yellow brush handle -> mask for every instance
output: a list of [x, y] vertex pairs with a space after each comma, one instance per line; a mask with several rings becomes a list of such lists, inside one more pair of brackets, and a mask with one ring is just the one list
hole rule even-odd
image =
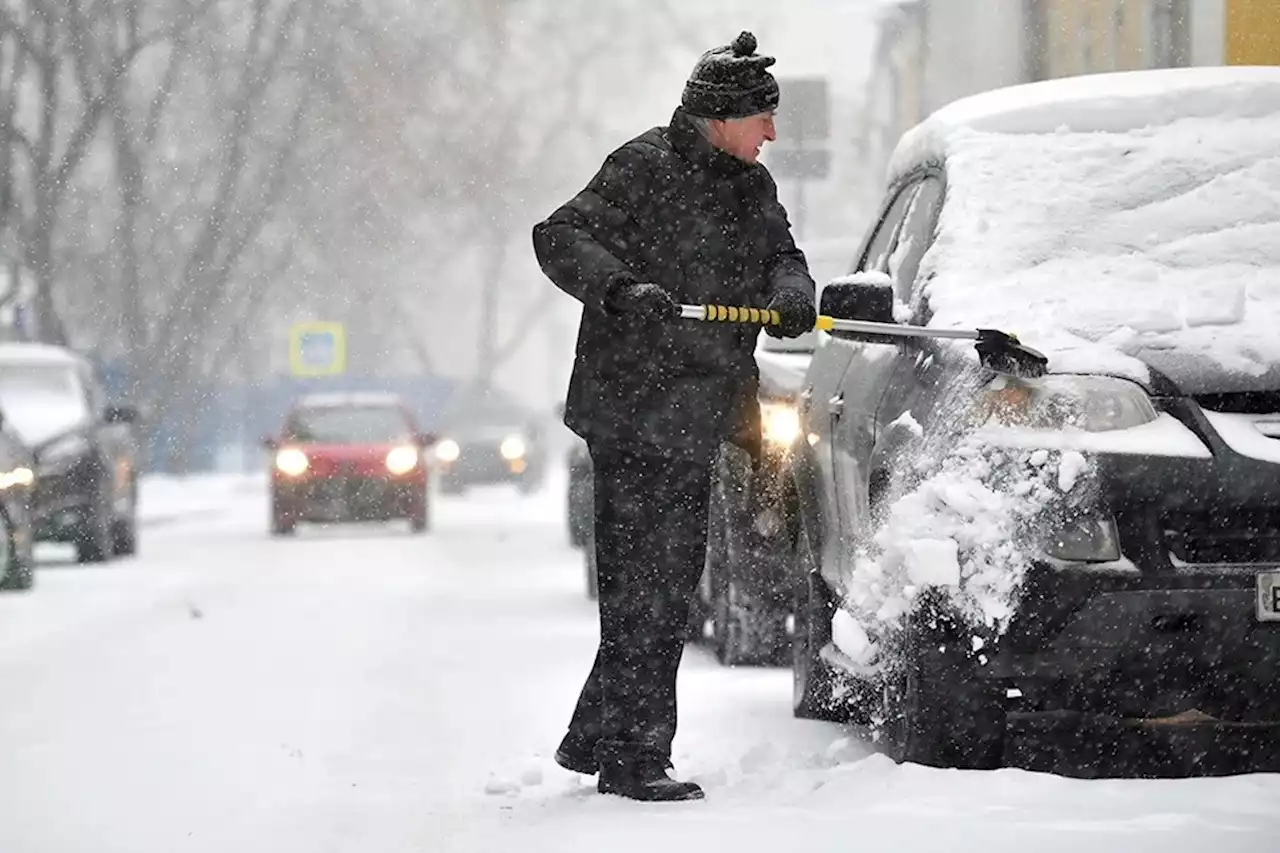
[[[718, 322], [736, 322], [766, 325], [780, 325], [781, 319], [779, 311], [749, 307], [743, 307], [719, 305], [702, 305], [698, 306], [681, 306], [683, 317]], [[830, 331], [834, 328], [834, 318], [827, 316], [818, 316], [815, 326], [817, 330]]]

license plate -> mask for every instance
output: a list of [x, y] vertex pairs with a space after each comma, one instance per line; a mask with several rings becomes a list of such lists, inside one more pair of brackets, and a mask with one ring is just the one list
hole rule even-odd
[[1257, 621], [1280, 622], [1280, 571], [1269, 571], [1257, 573]]

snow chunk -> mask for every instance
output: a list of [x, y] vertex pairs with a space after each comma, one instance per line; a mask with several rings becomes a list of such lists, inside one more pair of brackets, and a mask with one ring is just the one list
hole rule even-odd
[[1088, 463], [1084, 456], [1076, 451], [1068, 451], [1063, 453], [1058, 468], [1058, 487], [1063, 492], [1069, 492], [1074, 488], [1081, 475], [1088, 467]]
[[910, 411], [906, 411], [887, 426], [891, 430], [897, 427], [904, 427], [917, 437], [923, 436], [923, 429], [921, 425], [914, 417]]
[[837, 610], [832, 619], [832, 639], [836, 648], [856, 664], [868, 665], [875, 659], [876, 647], [861, 624], [844, 608]]
[[909, 543], [906, 550], [905, 568], [912, 583], [917, 585], [956, 586], [960, 583], [959, 544], [955, 539], [925, 539]]

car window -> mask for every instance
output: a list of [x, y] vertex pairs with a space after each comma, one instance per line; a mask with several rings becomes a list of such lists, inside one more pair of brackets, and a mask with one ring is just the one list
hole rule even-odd
[[412, 429], [403, 412], [395, 406], [328, 406], [297, 410], [286, 423], [285, 436], [287, 440], [308, 443], [358, 444], [365, 443], [393, 443], [412, 440]]
[[896, 300], [903, 305], [911, 305], [919, 268], [924, 255], [933, 241], [944, 194], [944, 184], [938, 177], [930, 176], [920, 181], [918, 189], [907, 208], [905, 217], [889, 256], [886, 272], [893, 278]]
[[917, 185], [913, 183], [902, 189], [892, 202], [870, 240], [856, 271], [886, 271], [892, 247], [907, 206], [917, 189]]

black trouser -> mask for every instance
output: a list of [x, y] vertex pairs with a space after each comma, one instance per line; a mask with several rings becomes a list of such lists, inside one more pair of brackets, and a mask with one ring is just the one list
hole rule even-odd
[[570, 736], [595, 745], [596, 759], [602, 763], [647, 755], [661, 759], [669, 758], [676, 729], [676, 676], [688, 630], [688, 612], [703, 571], [712, 467], [695, 461], [626, 451], [596, 444], [590, 448], [594, 472], [595, 526], [600, 622], [600, 643], [593, 667], [580, 696], [570, 724]]

